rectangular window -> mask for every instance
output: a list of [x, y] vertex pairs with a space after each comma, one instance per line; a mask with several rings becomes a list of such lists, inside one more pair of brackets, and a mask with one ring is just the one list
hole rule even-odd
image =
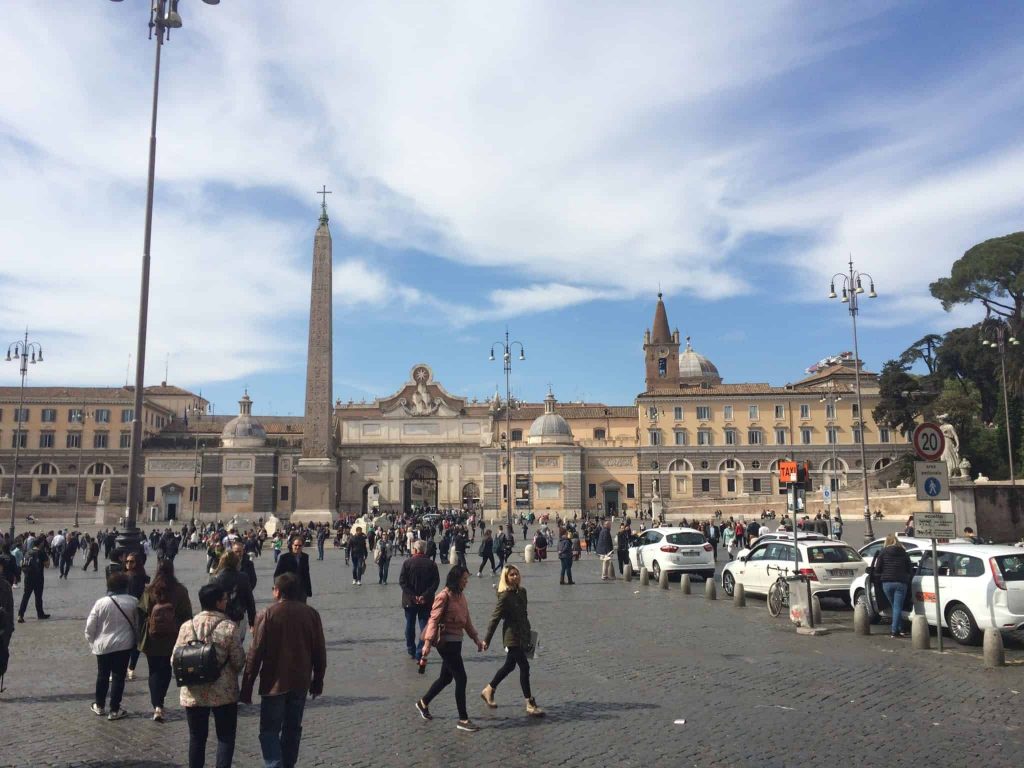
[[733, 411], [733, 405], [725, 405], [723, 408], [723, 418], [726, 420], [732, 420], [734, 416]]
[[762, 488], [761, 483], [763, 482], [758, 478], [754, 478], [752, 481], [752, 492], [757, 493], [761, 492]]
[[56, 422], [57, 417], [57, 413], [56, 409], [48, 408], [42, 409], [41, 421], [45, 423], [51, 423]]
[[749, 419], [754, 420], [759, 419], [759, 405], [748, 405], [748, 415]]
[[859, 408], [857, 403], [852, 403], [851, 407], [852, 418], [859, 418]]
[[658, 410], [656, 406], [648, 406], [648, 418], [652, 420], [657, 418], [658, 414]]
[[706, 493], [710, 492], [710, 479], [704, 477], [701, 481], [701, 492]]
[[775, 440], [777, 445], [786, 445], [786, 429], [775, 429]]
[[133, 419], [134, 414], [133, 409], [127, 408], [129, 409], [121, 409], [121, 423], [130, 423]]
[[597, 488], [596, 484], [588, 484], [588, 498], [597, 498]]
[[156, 489], [152, 486], [146, 487], [146, 502], [155, 502], [155, 493]]
[[702, 421], [706, 421], [710, 420], [711, 416], [711, 410], [710, 406], [697, 406], [696, 411], [697, 419]]
[[838, 441], [838, 429], [834, 427], [827, 427], [827, 440], [828, 444], [836, 444]]
[[280, 501], [289, 501], [289, 485], [282, 485], [280, 489]]
[[734, 493], [736, 489], [736, 482], [735, 478], [727, 478], [727, 492]]
[[542, 482], [536, 484], [537, 496], [538, 499], [559, 499], [561, 496], [561, 483], [555, 482]]
[[[198, 501], [198, 486], [192, 486], [189, 490], [189, 501], [194, 502]], [[285, 498], [287, 494], [285, 489], [283, 486], [282, 491], [283, 495]]]
[[523, 438], [523, 434], [521, 429], [513, 429], [511, 432], [511, 438], [512, 442], [521, 442]]
[[801, 444], [806, 445], [810, 445], [812, 442], [812, 430], [809, 428], [801, 428]]
[[27, 448], [27, 432], [23, 431], [17, 431], [17, 430], [12, 433], [12, 437], [11, 448]]
[[127, 449], [131, 447], [131, 432], [121, 432], [119, 438], [119, 447], [123, 449]]
[[104, 432], [94, 432], [93, 448], [108, 448], [108, 433]]
[[661, 444], [660, 437], [660, 432], [656, 430], [649, 430], [649, 445], [656, 446]]
[[684, 419], [684, 412], [682, 406], [675, 406], [674, 409], [674, 419], [677, 421]]
[[629, 482], [626, 487], [626, 494], [627, 498], [631, 499], [635, 498], [635, 485]]
[[41, 432], [39, 436], [39, 448], [53, 448], [54, 446], [55, 433], [51, 431], [44, 432]]
[[853, 441], [856, 445], [860, 443], [862, 438], [861, 437], [862, 433], [860, 428], [854, 428], [852, 431]]
[[748, 444], [753, 445], [760, 445], [762, 442], [762, 432], [759, 430], [748, 430]]
[[39, 485], [40, 490], [39, 495], [41, 498], [45, 498], [49, 497], [50, 482], [45, 481], [41, 481]]
[[675, 445], [680, 446], [684, 446], [688, 444], [687, 433], [685, 430], [676, 430], [674, 433], [674, 441]]
[[724, 463], [725, 469], [730, 470], [736, 470], [736, 464], [735, 460], [730, 458], [731, 459], [726, 459]]
[[833, 421], [836, 417], [836, 411], [834, 403], [830, 402], [826, 404], [826, 418]]
[[785, 405], [774, 405], [774, 419], [785, 419]]
[[810, 404], [800, 404], [800, 419], [810, 419]]
[[890, 443], [890, 429], [882, 427], [879, 431], [879, 443]]
[[593, 432], [594, 439], [598, 440], [602, 440], [606, 439], [606, 430], [602, 428], [595, 428]]
[[82, 444], [82, 433], [78, 432], [69, 432], [66, 436], [66, 448], [80, 448]]
[[17, 422], [26, 422], [30, 420], [30, 409], [26, 408], [14, 408], [14, 420]]
[[101, 498], [102, 492], [103, 481], [93, 481], [93, 496], [97, 498]]
[[68, 423], [78, 423], [80, 424], [84, 422], [84, 410], [75, 408], [68, 410]]
[[698, 430], [698, 446], [710, 446], [712, 443], [712, 434], [710, 430]]
[[737, 435], [736, 430], [730, 429], [724, 430], [725, 442], [726, 445], [734, 445], [738, 444]]
[[97, 423], [110, 423], [110, 415], [111, 413], [109, 409], [97, 409], [94, 413], [94, 418]]

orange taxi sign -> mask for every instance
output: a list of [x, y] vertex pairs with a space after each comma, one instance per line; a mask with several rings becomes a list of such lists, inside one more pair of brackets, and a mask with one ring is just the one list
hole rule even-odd
[[778, 463], [779, 471], [779, 483], [797, 483], [798, 465], [796, 461], [781, 461]]

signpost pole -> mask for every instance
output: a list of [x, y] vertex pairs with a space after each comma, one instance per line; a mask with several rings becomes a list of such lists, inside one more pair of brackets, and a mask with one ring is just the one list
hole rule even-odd
[[[938, 579], [937, 540], [933, 535], [931, 538], [932, 559], [935, 599], [935, 607], [937, 634], [937, 646], [939, 653], [943, 652], [943, 638], [941, 616], [941, 610], [940, 591]], [[930, 513], [934, 513], [935, 509], [935, 505], [934, 501], [929, 501], [929, 509]]]

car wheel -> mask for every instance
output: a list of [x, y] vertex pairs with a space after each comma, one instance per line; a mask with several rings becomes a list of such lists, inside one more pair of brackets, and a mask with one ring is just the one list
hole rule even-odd
[[947, 609], [947, 624], [954, 639], [961, 645], [979, 645], [982, 635], [969, 609], [961, 603], [955, 603]]
[[657, 561], [652, 562], [652, 577], [655, 581], [660, 580], [661, 569]]
[[726, 595], [733, 596], [735, 587], [735, 578], [731, 572], [725, 571], [722, 575], [722, 587]]

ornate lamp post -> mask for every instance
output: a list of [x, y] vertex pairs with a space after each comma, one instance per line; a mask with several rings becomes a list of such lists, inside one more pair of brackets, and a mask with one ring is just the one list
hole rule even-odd
[[[194, 491], [190, 492], [191, 502], [191, 521], [194, 526], [196, 523], [196, 505], [199, 500], [201, 491], [202, 471], [202, 464], [199, 449], [199, 430], [196, 429], [194, 435], [194, 461], [193, 484]], [[205, 408], [204, 410], [198, 401], [185, 409], [186, 421], [190, 416], [194, 420], [201, 419], [205, 413]]]
[[83, 470], [82, 466], [84, 455], [84, 427], [86, 420], [91, 414], [86, 409], [84, 401], [82, 407], [79, 411], [77, 420], [82, 426], [82, 430], [79, 434], [79, 448], [77, 468], [78, 472], [78, 481], [76, 485], [75, 514], [74, 528], [79, 528], [79, 509], [80, 497], [82, 496], [81, 489], [83, 482]]
[[864, 417], [861, 396], [860, 375], [860, 361], [856, 321], [859, 308], [859, 295], [864, 293], [863, 278], [867, 278], [869, 282], [868, 298], [877, 298], [872, 276], [854, 269], [851, 255], [846, 273], [837, 273], [832, 277], [828, 298], [833, 299], [837, 297], [835, 286], [838, 278], [841, 286], [841, 303], [847, 303], [852, 322], [855, 363], [855, 382], [860, 438], [860, 449], [864, 502], [865, 543], [870, 543], [874, 538], [869, 501], [869, 492], [867, 478], [867, 467], [865, 446]]
[[24, 399], [25, 383], [28, 371], [28, 365], [43, 361], [43, 350], [39, 342], [30, 342], [27, 328], [24, 338], [9, 344], [6, 357], [7, 363], [16, 359], [19, 363], [21, 381], [19, 406], [17, 416], [17, 429], [14, 444], [15, 449], [13, 475], [11, 494], [11, 512], [9, 533], [13, 541], [15, 532], [18, 468], [20, 447], [24, 436], [22, 429], [24, 418]]
[[[147, 191], [136, 360], [136, 368], [127, 496], [127, 507], [124, 526], [114, 557], [125, 549], [137, 549], [142, 535], [137, 527], [138, 515], [141, 509], [142, 439], [143, 402], [150, 271], [150, 260], [156, 156], [156, 131], [161, 55], [162, 47], [171, 30], [182, 27], [182, 20], [178, 10], [179, 0], [152, 0], [149, 28], [150, 39], [156, 37], [155, 62], [152, 102]], [[204, 0], [209, 5], [219, 4], [219, 0]]]
[[[832, 476], [831, 481], [832, 489], [831, 491], [834, 497], [836, 509], [836, 519], [841, 520], [840, 498], [839, 494], [840, 486], [840, 482], [837, 476], [837, 461], [836, 442], [832, 440]], [[836, 403], [842, 400], [842, 396], [836, 386], [834, 381], [829, 381], [827, 388], [826, 386], [818, 402], [827, 403], [832, 415], [834, 421], [836, 410], [835, 402]]]
[[519, 361], [525, 361], [524, 347], [520, 341], [509, 341], [509, 333], [506, 328], [504, 341], [497, 341], [493, 343], [490, 352], [489, 361], [495, 361], [495, 347], [502, 349], [504, 371], [506, 384], [506, 401], [505, 405], [506, 425], [504, 446], [506, 453], [507, 524], [511, 528], [513, 521], [513, 506], [514, 492], [512, 484], [512, 462], [513, 454], [512, 450], [511, 415], [512, 401], [510, 387], [510, 381], [512, 361], [512, 350], [516, 344], [520, 349]]
[[1007, 346], [1019, 346], [1020, 342], [1004, 322], [1000, 321], [993, 327], [995, 339], [985, 338], [986, 328], [983, 324], [981, 345], [997, 350], [1000, 356], [1001, 376], [1004, 404], [1004, 415], [1006, 427], [1009, 473], [1011, 487], [1015, 487], [1015, 476], [1010, 417], [1008, 405], [1009, 393], [1007, 389], [1005, 360]]

